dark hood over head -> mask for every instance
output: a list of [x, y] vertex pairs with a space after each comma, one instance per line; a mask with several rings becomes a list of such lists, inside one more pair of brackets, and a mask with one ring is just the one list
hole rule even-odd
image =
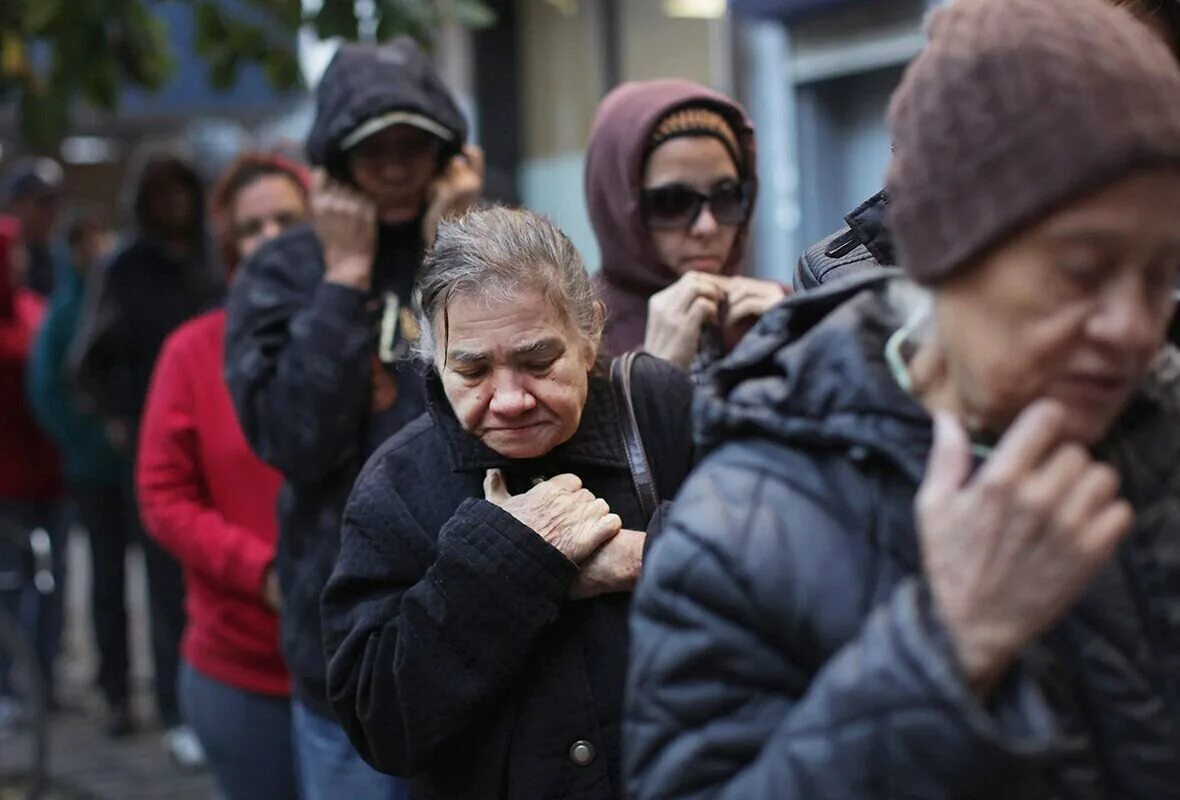
[[152, 237], [167, 237], [167, 232], [161, 230], [157, 223], [154, 209], [156, 192], [162, 183], [169, 181], [176, 181], [186, 186], [192, 196], [194, 204], [193, 211], [195, 216], [191, 233], [195, 244], [199, 246], [203, 243], [206, 225], [205, 190], [201, 177], [189, 162], [178, 156], [166, 153], [156, 153], [147, 157], [138, 174], [133, 200], [133, 212], [135, 220], [141, 231]]
[[[731, 125], [743, 152], [742, 176], [751, 181], [755, 198], [757, 190], [756, 154], [753, 125], [742, 107], [729, 97], [698, 84], [681, 80], [657, 80], [625, 83], [608, 94], [599, 107], [591, 133], [586, 157], [585, 176], [588, 211], [601, 252], [601, 283], [609, 312], [619, 325], [637, 329], [641, 340], [647, 298], [678, 280], [675, 272], [661, 263], [642, 222], [640, 202], [647, 144], [656, 125], [671, 112], [684, 107], [704, 107], [718, 112]], [[745, 254], [748, 225], [740, 231], [724, 271], [732, 275], [739, 270]], [[634, 332], [618, 331], [626, 339], [634, 338]]]
[[467, 124], [451, 93], [443, 83], [426, 54], [409, 37], [398, 37], [383, 45], [359, 44], [343, 44], [328, 66], [318, 87], [316, 117], [305, 148], [311, 164], [324, 167], [337, 179], [348, 180], [341, 142], [360, 125], [373, 118], [394, 111], [405, 111], [424, 115], [453, 133], [453, 140], [447, 143], [442, 154], [444, 160], [458, 153], [468, 138]]

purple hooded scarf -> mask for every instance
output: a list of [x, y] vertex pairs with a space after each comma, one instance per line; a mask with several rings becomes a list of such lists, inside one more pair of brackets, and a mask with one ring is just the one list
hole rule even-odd
[[[743, 153], [742, 173], [752, 184], [755, 197], [757, 190], [754, 129], [743, 108], [729, 97], [697, 84], [677, 79], [624, 83], [606, 96], [599, 107], [587, 150], [585, 180], [589, 213], [601, 253], [600, 291], [608, 313], [603, 345], [605, 354], [613, 355], [642, 346], [646, 326], [648, 298], [674, 283], [680, 276], [660, 262], [641, 217], [640, 203], [647, 144], [656, 125], [670, 112], [686, 107], [704, 107], [722, 114], [733, 129]], [[723, 272], [729, 275], [739, 273], [744, 258], [748, 224], [741, 228]]]

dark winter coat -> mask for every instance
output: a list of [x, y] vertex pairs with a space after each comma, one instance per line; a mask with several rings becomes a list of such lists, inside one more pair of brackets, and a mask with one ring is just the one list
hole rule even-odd
[[1058, 627], [1026, 649], [986, 706], [977, 701], [958, 669], [947, 630], [935, 615], [921, 568], [912, 507], [931, 443], [931, 422], [925, 411], [896, 384], [883, 356], [886, 340], [905, 318], [888, 296], [892, 277], [879, 275], [800, 296], [770, 312], [716, 373], [712, 391], [699, 402], [697, 422], [705, 443], [715, 448], [685, 485], [648, 562], [636, 595], [625, 729], [627, 785], [634, 798], [791, 798], [1070, 799], [1158, 800], [1180, 797], [1177, 684], [1180, 680], [1180, 515], [1176, 461], [1180, 448], [1174, 409], [1142, 396], [1102, 449], [1124, 477], [1124, 492], [1138, 511], [1137, 530]]
[[[512, 494], [526, 492], [535, 480], [573, 472], [621, 518], [625, 527], [655, 533], [640, 508], [622, 442], [619, 417], [608, 378], [593, 377], [579, 430], [570, 440], [538, 460], [507, 460], [462, 430], [433, 378], [431, 413], [412, 423], [374, 455], [359, 479], [345, 515], [340, 558], [324, 596], [323, 609], [331, 702], [360, 753], [378, 769], [412, 778], [415, 798], [502, 800], [585, 800], [621, 797], [619, 730], [626, 659], [629, 594], [613, 594], [579, 602], [567, 598], [578, 567], [511, 515], [482, 498], [486, 469], [502, 468]], [[689, 380], [680, 370], [648, 355], [635, 360], [632, 393], [639, 425], [661, 497], [674, 495], [692, 464]]]
[[[608, 314], [604, 336], [604, 351], [612, 355], [639, 348], [643, 344], [650, 296], [672, 285], [680, 276], [661, 262], [641, 215], [641, 195], [649, 142], [656, 125], [671, 112], [689, 105], [710, 108], [723, 116], [732, 127], [742, 150], [744, 179], [751, 181], [753, 197], [757, 195], [756, 153], [753, 126], [742, 107], [728, 97], [691, 82], [679, 80], [660, 80], [629, 83], [614, 90], [601, 104], [588, 143], [585, 168], [587, 207], [601, 253], [600, 289]], [[742, 226], [723, 271], [728, 275], [738, 274], [743, 264], [748, 227]]]
[[[127, 425], [133, 434], [138, 426], [155, 362], [166, 337], [182, 323], [204, 311], [223, 294], [223, 282], [208, 258], [209, 251], [203, 217], [204, 194], [199, 177], [189, 165], [171, 157], [159, 157], [148, 160], [134, 200], [137, 231], [127, 244], [89, 279], [81, 317], [68, 356], [79, 407], [86, 413]], [[198, 221], [192, 228], [188, 254], [180, 259], [163, 244], [167, 237], [156, 224], [153, 192], [157, 181], [166, 175], [187, 184]]]
[[[424, 251], [419, 220], [407, 225], [380, 225], [370, 291], [365, 292], [323, 281], [326, 267], [320, 243], [310, 226], [296, 227], [265, 245], [239, 268], [227, 308], [226, 377], [237, 413], [251, 447], [286, 478], [279, 500], [280, 533], [277, 564], [283, 599], [280, 619], [284, 657], [292, 674], [294, 695], [313, 710], [329, 717], [318, 600], [336, 559], [341, 518], [348, 495], [364, 461], [383, 441], [425, 410], [422, 374], [407, 356], [414, 328], [408, 321], [413, 281]], [[463, 119], [422, 52], [410, 40], [399, 39], [381, 48], [344, 45], [332, 62], [319, 86], [317, 119], [308, 140], [308, 152], [314, 165], [331, 166], [341, 159], [339, 144], [359, 124], [388, 111], [403, 109], [422, 113], [450, 128], [460, 146], [467, 131]], [[401, 308], [393, 347], [384, 364], [378, 360], [381, 320], [390, 302]]]

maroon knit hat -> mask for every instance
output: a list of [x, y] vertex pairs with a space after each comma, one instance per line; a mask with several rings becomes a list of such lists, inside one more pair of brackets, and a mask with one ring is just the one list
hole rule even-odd
[[1145, 166], [1180, 166], [1180, 70], [1168, 48], [1132, 16], [1099, 0], [957, 0], [933, 12], [928, 23], [929, 44], [908, 69], [888, 112], [895, 149], [887, 176], [890, 220], [905, 271], [921, 283], [939, 282], [1003, 239], [1065, 204]]

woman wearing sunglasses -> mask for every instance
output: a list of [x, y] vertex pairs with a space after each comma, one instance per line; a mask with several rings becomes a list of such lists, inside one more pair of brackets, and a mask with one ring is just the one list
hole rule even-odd
[[748, 224], [757, 190], [753, 129], [743, 109], [728, 97], [693, 83], [674, 79], [623, 84], [612, 92], [601, 103], [589, 142], [586, 166], [587, 203], [602, 256], [600, 286], [608, 311], [604, 347], [613, 354], [638, 348], [687, 368], [702, 344], [702, 331], [710, 325], [721, 334], [719, 346], [728, 350], [755, 319], [784, 296], [786, 290], [776, 283], [737, 276], [743, 260]]

